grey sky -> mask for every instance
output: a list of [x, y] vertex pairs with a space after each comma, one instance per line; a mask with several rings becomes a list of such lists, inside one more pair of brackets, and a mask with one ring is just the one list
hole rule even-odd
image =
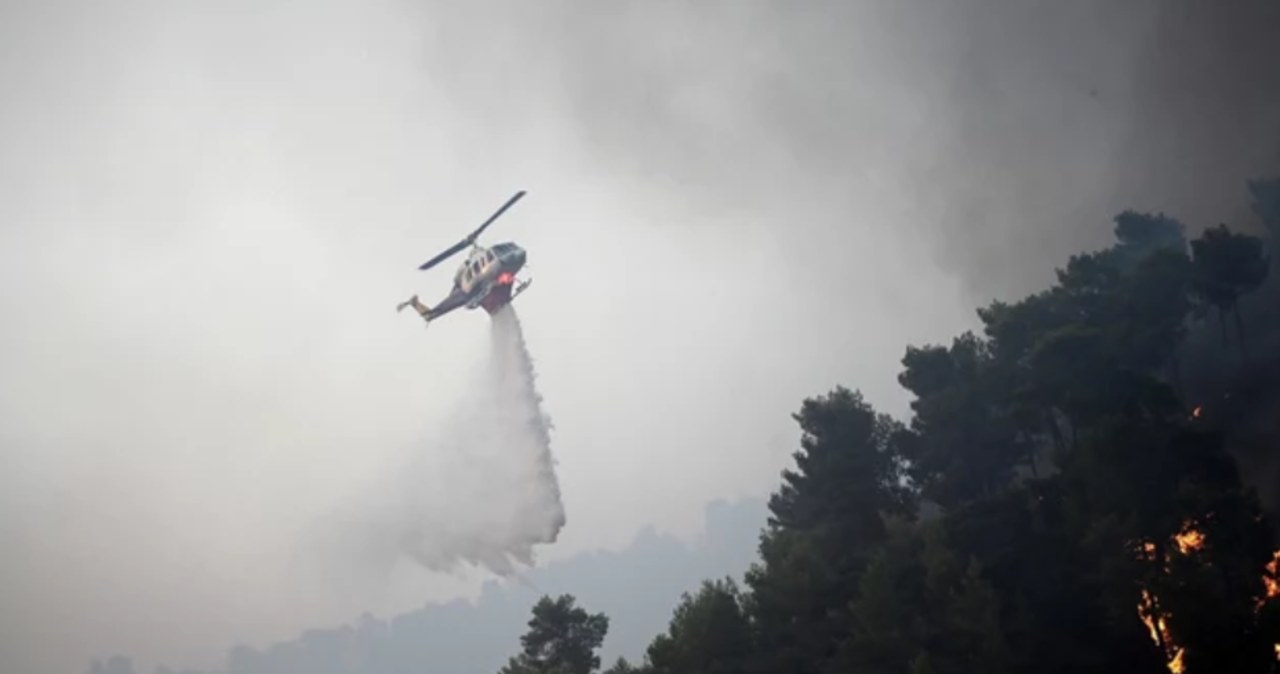
[[1260, 47], [1277, 26], [1275, 4], [1232, 2], [1231, 16], [1209, 13], [1206, 3], [1135, 2], [1104, 16], [1105, 2], [903, 2], [511, 3], [297, 2], [166, 3], [8, 2], [0, 15], [0, 306], [6, 325], [0, 336], [0, 530], [15, 552], [0, 569], [0, 667], [78, 671], [89, 655], [120, 651], [177, 664], [215, 663], [230, 642], [264, 643], [367, 610], [386, 613], [474, 587], [474, 582], [405, 571], [392, 585], [339, 588], [320, 580], [303, 533], [324, 527], [334, 508], [374, 489], [452, 412], [452, 396], [486, 351], [486, 317], [460, 312], [428, 330], [393, 306], [415, 291], [431, 301], [446, 293], [451, 269], [420, 273], [414, 267], [468, 231], [518, 188], [531, 192], [488, 235], [525, 244], [535, 281], [518, 308], [550, 416], [568, 525], [545, 559], [626, 543], [643, 524], [689, 536], [709, 499], [769, 492], [790, 455], [799, 400], [845, 382], [898, 415], [908, 401], [894, 381], [905, 344], [942, 340], [971, 325], [976, 303], [1033, 290], [1070, 251], [1106, 243], [1112, 214], [1124, 207], [1164, 209], [1202, 227], [1243, 205], [1243, 181], [1276, 166], [1277, 76]]

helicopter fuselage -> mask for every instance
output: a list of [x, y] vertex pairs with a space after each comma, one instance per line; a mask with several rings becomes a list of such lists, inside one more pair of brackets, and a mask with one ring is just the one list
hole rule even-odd
[[516, 274], [524, 267], [527, 257], [526, 250], [510, 241], [487, 247], [476, 246], [455, 273], [453, 289], [450, 296], [440, 304], [444, 306], [457, 302], [471, 309], [482, 306], [490, 315], [513, 299], [513, 287]]
[[526, 279], [515, 286], [516, 274], [526, 267], [527, 253], [522, 247], [512, 242], [503, 242], [487, 247], [475, 243], [478, 236], [503, 213], [526, 194], [520, 189], [476, 230], [420, 266], [418, 270], [427, 270], [470, 247], [470, 253], [454, 274], [452, 287], [449, 295], [433, 308], [419, 302], [416, 295], [397, 306], [397, 311], [412, 305], [427, 323], [460, 307], [471, 309], [482, 307], [491, 315], [509, 303], [529, 285], [532, 279]]

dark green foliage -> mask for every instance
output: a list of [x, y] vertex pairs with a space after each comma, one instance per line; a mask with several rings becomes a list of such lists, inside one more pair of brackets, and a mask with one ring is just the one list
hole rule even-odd
[[1027, 438], [1020, 433], [1015, 409], [1003, 404], [1005, 383], [995, 372], [996, 365], [983, 342], [967, 332], [955, 340], [950, 349], [939, 347], [909, 348], [903, 362], [906, 369], [898, 378], [902, 385], [918, 397], [912, 405], [915, 416], [911, 426], [914, 434], [901, 443], [904, 456], [910, 463], [910, 477], [922, 490], [924, 497], [946, 506], [989, 495], [1011, 480], [1013, 465], [1028, 454]]
[[852, 602], [850, 628], [830, 671], [905, 673], [923, 668], [932, 672], [1006, 671], [1009, 653], [1000, 621], [1000, 602], [973, 558], [966, 566], [942, 540], [936, 525], [902, 530], [893, 542], [881, 549], [861, 579], [858, 598]]
[[600, 658], [595, 652], [601, 645], [608, 630], [609, 619], [604, 614], [591, 614], [575, 605], [575, 599], [569, 595], [563, 595], [554, 600], [545, 596], [534, 605], [526, 634], [521, 637], [522, 652], [507, 663], [498, 674], [589, 674], [600, 667]]
[[1233, 232], [1223, 223], [1208, 229], [1198, 238], [1191, 242], [1194, 271], [1194, 290], [1201, 300], [1217, 309], [1221, 325], [1223, 345], [1227, 343], [1226, 317], [1229, 312], [1235, 316], [1240, 347], [1247, 357], [1243, 322], [1240, 316], [1238, 303], [1241, 296], [1254, 290], [1265, 280], [1269, 272], [1269, 259], [1264, 253], [1262, 239], [1245, 234]]
[[753, 650], [753, 639], [750, 625], [736, 584], [730, 578], [721, 581], [705, 582], [697, 594], [692, 596], [686, 593], [675, 610], [668, 632], [657, 637], [647, 651], [646, 671], [656, 674], [732, 674], [745, 671], [749, 668]]
[[896, 448], [906, 429], [885, 415], [877, 414], [858, 392], [839, 387], [823, 397], [805, 400], [795, 418], [802, 430], [801, 450], [794, 455], [798, 469], [784, 471], [782, 488], [770, 498], [771, 515], [760, 544], [761, 562], [747, 574], [763, 667], [772, 671], [819, 672], [833, 654], [837, 640], [845, 628], [847, 606], [856, 593], [862, 572], [887, 535], [884, 514], [910, 515], [915, 508], [910, 493], [902, 484], [902, 464]]
[[792, 416], [801, 428], [801, 450], [793, 455], [798, 469], [783, 471], [783, 485], [770, 499], [770, 527], [776, 530], [812, 532], [847, 542], [849, 535], [858, 540], [879, 539], [883, 534], [883, 524], [878, 513], [906, 513], [911, 507], [908, 492], [900, 483], [902, 467], [893, 445], [903, 431], [902, 426], [886, 415], [876, 413], [859, 392], [838, 387], [825, 396], [804, 401], [800, 411]]
[[1112, 249], [1123, 268], [1131, 268], [1150, 255], [1158, 253], [1183, 253], [1186, 249], [1185, 228], [1182, 223], [1161, 213], [1157, 214], [1141, 213], [1129, 210], [1121, 213], [1114, 218], [1115, 226], [1113, 232], [1118, 243]]
[[[1182, 224], [1168, 216], [1127, 211], [1116, 216], [1113, 247], [1071, 257], [1052, 288], [1015, 302], [994, 302], [979, 311], [984, 334], [963, 333], [949, 344], [907, 347], [898, 381], [914, 395], [909, 425], [876, 412], [858, 392], [839, 387], [824, 396], [805, 400], [795, 418], [802, 430], [794, 469], [784, 471], [760, 544], [760, 562], [746, 575], [743, 593], [730, 580], [709, 583], [681, 600], [667, 632], [654, 639], [640, 668], [620, 661], [610, 672], [794, 674], [1163, 673], [1176, 652], [1185, 672], [1279, 673], [1280, 597], [1265, 601], [1264, 571], [1280, 546], [1256, 495], [1245, 487], [1223, 435], [1190, 416], [1181, 381], [1180, 354], [1204, 304], [1217, 308], [1225, 336], [1226, 314], [1234, 313], [1244, 348], [1238, 302], [1265, 281], [1270, 264], [1259, 239], [1218, 226], [1187, 243]], [[1256, 213], [1280, 237], [1280, 180], [1250, 183]], [[1138, 610], [1151, 602], [1162, 621], [1154, 639]], [[925, 504], [942, 512], [925, 518]]]
[[623, 657], [619, 657], [612, 666], [604, 670], [602, 674], [636, 674], [647, 670], [633, 665]]

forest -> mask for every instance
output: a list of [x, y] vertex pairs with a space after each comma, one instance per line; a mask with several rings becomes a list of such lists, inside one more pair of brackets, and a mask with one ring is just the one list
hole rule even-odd
[[771, 498], [755, 565], [741, 578], [710, 578], [674, 606], [668, 629], [654, 637], [641, 662], [602, 663], [596, 653], [609, 629], [609, 616], [579, 605], [572, 594], [538, 600], [515, 654], [498, 674], [679, 674], [784, 673], [948, 674], [977, 672], [1280, 673], [1280, 539], [1277, 535], [1280, 443], [1280, 274], [1270, 272], [1270, 253], [1280, 242], [1280, 178], [1250, 180], [1242, 191], [1251, 212], [1241, 223], [1212, 225], [1193, 237], [1175, 216], [1126, 210], [1115, 217], [1111, 247], [1072, 256], [1056, 269], [1056, 284], [1016, 302], [995, 301], [977, 311], [983, 330], [959, 335], [949, 344], [908, 346], [901, 361], [899, 381], [913, 396], [911, 419], [900, 421], [873, 408], [857, 389], [841, 387], [803, 401], [793, 416], [800, 429], [799, 448]]

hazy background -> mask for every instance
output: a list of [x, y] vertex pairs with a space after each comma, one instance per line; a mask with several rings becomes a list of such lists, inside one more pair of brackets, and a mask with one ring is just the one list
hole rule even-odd
[[[487, 234], [527, 246], [534, 283], [518, 305], [552, 431], [568, 525], [542, 560], [624, 546], [646, 524], [688, 539], [699, 531], [708, 500], [768, 493], [791, 453], [798, 402], [839, 382], [862, 388], [874, 404], [903, 415], [907, 399], [894, 380], [905, 344], [946, 339], [974, 323], [974, 305], [1039, 288], [1069, 252], [1107, 242], [1113, 214], [1124, 207], [1165, 210], [1196, 228], [1245, 215], [1244, 180], [1279, 168], [1280, 70], [1273, 66], [1280, 7], [1270, 2], [978, 2], [334, 2], [6, 2], [0, 12], [0, 527], [7, 553], [0, 569], [0, 669], [79, 672], [90, 656], [118, 652], [177, 665], [218, 665], [230, 643], [263, 644], [369, 611], [383, 615], [477, 590], [480, 574], [432, 575], [406, 565], [388, 578], [351, 577], [339, 585], [312, 534], [420, 452], [487, 348], [487, 317], [462, 311], [428, 330], [393, 306], [416, 291], [432, 302], [447, 292], [451, 268], [418, 273], [416, 266], [473, 228], [518, 188], [531, 192]], [[456, 508], [476, 505], [459, 489]]]
[[228, 647], [225, 659], [213, 670], [195, 670], [161, 665], [154, 670], [125, 655], [95, 658], [100, 668], [86, 668], [85, 674], [272, 674], [298, 672], [358, 672], [372, 674], [401, 674], [407, 672], [452, 672], [456, 674], [492, 674], [506, 664], [527, 628], [531, 606], [543, 594], [572, 593], [579, 605], [609, 616], [609, 630], [599, 652], [603, 664], [612, 664], [620, 655], [638, 663], [656, 634], [665, 631], [682, 592], [695, 593], [703, 580], [728, 577], [740, 579], [756, 557], [757, 536], [767, 513], [764, 497], [709, 504], [702, 514], [704, 529], [690, 540], [644, 527], [624, 548], [579, 553], [529, 570], [517, 584], [488, 580], [474, 597], [435, 602], [395, 615], [360, 614], [336, 623], [315, 625], [276, 642]]

